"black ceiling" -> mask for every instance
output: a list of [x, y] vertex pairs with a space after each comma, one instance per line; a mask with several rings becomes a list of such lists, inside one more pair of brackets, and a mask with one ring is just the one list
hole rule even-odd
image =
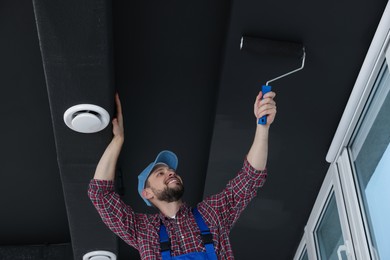
[[1, 0], [0, 7], [1, 119], [2, 164], [0, 231], [0, 259], [10, 259], [37, 254], [35, 249], [41, 247], [40, 255], [61, 245], [66, 249], [56, 250], [57, 258], [47, 256], [33, 259], [66, 259], [72, 255], [77, 259], [91, 250], [105, 249], [117, 252], [120, 259], [137, 259], [137, 253], [117, 239], [102, 223], [87, 197], [86, 189], [99, 159], [111, 137], [111, 126], [96, 134], [81, 134], [71, 130], [63, 123], [62, 116], [68, 107], [81, 103], [93, 103], [104, 107], [114, 115], [114, 92], [119, 92], [123, 105], [125, 120], [125, 143], [118, 165], [118, 174], [123, 176], [124, 200], [138, 211], [151, 212], [137, 195], [137, 175], [162, 149], [170, 149], [179, 155], [179, 171], [187, 185], [185, 198], [190, 205], [206, 196], [218, 192], [239, 169], [252, 141], [255, 125], [252, 110], [254, 98], [265, 81], [300, 65], [300, 61], [288, 61], [278, 58], [261, 57], [240, 51], [240, 36], [246, 35], [301, 42], [306, 46], [307, 58], [304, 70], [272, 84], [277, 94], [278, 115], [271, 129], [267, 183], [242, 216], [230, 234], [236, 259], [292, 259], [328, 166], [325, 156], [387, 1], [290, 1], [284, 0], [262, 1], [165, 1], [45, 0], [23, 1]]

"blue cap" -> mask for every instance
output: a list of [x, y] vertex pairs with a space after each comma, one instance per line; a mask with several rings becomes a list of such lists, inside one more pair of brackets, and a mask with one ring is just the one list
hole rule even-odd
[[171, 168], [175, 170], [177, 169], [178, 163], [178, 158], [173, 152], [166, 150], [159, 152], [154, 162], [151, 163], [139, 174], [138, 179], [138, 190], [139, 194], [148, 206], [152, 206], [152, 204], [146, 199], [142, 196], [142, 192], [145, 187], [146, 180], [147, 180], [152, 170], [157, 163], [163, 163], [167, 165]]

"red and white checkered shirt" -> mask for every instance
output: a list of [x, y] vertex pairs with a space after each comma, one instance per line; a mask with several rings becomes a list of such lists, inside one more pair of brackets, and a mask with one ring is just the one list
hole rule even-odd
[[[125, 204], [114, 190], [113, 181], [96, 180], [92, 179], [89, 186], [88, 194], [91, 200], [98, 211], [104, 223], [116, 234], [127, 243], [139, 251], [141, 259], [150, 260], [161, 259], [159, 236], [160, 219], [164, 224], [171, 240], [171, 252], [172, 256], [176, 256], [193, 252], [205, 252], [200, 233], [190, 208], [184, 203], [174, 219], [168, 218], [159, 213], [153, 214], [145, 214], [135, 213], [129, 205]], [[218, 259], [234, 259], [229, 237], [230, 230], [250, 200], [256, 196], [258, 188], [264, 184], [267, 174], [266, 170], [260, 171], [254, 169], [247, 160], [244, 160], [243, 166], [236, 177], [229, 181], [225, 189], [221, 192], [205, 199], [197, 205], [199, 211], [210, 230], [213, 235], [214, 245]]]

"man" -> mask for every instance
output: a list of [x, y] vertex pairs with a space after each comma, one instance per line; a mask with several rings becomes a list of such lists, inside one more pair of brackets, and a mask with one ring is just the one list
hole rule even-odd
[[[274, 120], [276, 113], [275, 92], [268, 92], [263, 98], [261, 91], [256, 98], [254, 105], [254, 114], [256, 118], [256, 130], [253, 142], [244, 160], [243, 166], [236, 177], [230, 181], [224, 190], [217, 194], [205, 199], [194, 208], [191, 208], [181, 200], [184, 190], [183, 180], [175, 173], [178, 162], [176, 155], [169, 151], [163, 151], [159, 153], [154, 162], [150, 163], [138, 177], [139, 182], [138, 189], [140, 195], [149, 206], [153, 206], [160, 211], [155, 214], [145, 214], [135, 213], [130, 206], [124, 203], [114, 191], [113, 183], [115, 175], [115, 168], [124, 140], [124, 134], [122, 110], [119, 95], [115, 96], [117, 115], [113, 120], [113, 138], [103, 154], [97, 166], [94, 178], [90, 183], [88, 194], [106, 225], [115, 233], [127, 243], [139, 251], [141, 259], [173, 259], [177, 260], [192, 259], [234, 259], [229, 237], [230, 230], [250, 200], [256, 196], [257, 189], [264, 184], [266, 177], [266, 165], [268, 149], [268, 135], [270, 126]], [[266, 116], [268, 121], [265, 125], [257, 124], [257, 119]]]

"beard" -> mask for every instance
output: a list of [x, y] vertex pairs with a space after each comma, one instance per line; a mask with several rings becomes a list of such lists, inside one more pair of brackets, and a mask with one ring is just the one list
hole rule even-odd
[[181, 184], [180, 184], [176, 186], [178, 187], [171, 188], [167, 187], [162, 190], [157, 190], [152, 188], [152, 189], [158, 200], [168, 202], [168, 203], [177, 201], [181, 199], [184, 193], [184, 186]]

